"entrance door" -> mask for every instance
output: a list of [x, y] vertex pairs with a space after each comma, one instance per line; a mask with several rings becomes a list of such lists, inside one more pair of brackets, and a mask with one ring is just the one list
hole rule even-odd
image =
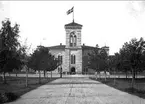
[[76, 74], [75, 69], [75, 67], [72, 67], [71, 70], [71, 74]]

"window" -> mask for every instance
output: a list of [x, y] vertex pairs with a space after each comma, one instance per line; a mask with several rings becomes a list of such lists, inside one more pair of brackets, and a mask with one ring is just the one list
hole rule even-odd
[[73, 58], [74, 59], [73, 62], [75, 65], [75, 54]]
[[75, 55], [71, 55], [71, 64], [75, 64]]
[[73, 55], [71, 55], [71, 64], [73, 64]]
[[74, 46], [76, 46], [77, 38], [76, 40], [76, 35], [74, 35]]
[[62, 63], [62, 55], [61, 57], [61, 65]]
[[62, 56], [60, 54], [58, 57], [59, 64], [62, 64]]
[[73, 37], [74, 36], [70, 35], [70, 46], [73, 46]]
[[70, 44], [71, 48], [72, 46], [76, 46], [77, 38], [74, 32], [71, 32], [70, 35]]

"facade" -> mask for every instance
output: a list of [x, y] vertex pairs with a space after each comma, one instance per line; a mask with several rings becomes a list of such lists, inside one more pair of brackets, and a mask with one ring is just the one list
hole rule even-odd
[[[60, 42], [60, 45], [48, 47], [50, 51], [50, 53], [54, 55], [61, 63], [61, 64], [58, 68], [58, 70], [54, 70], [58, 73], [60, 68], [62, 68], [62, 72], [69, 73], [85, 73], [92, 72], [90, 71], [92, 70], [87, 68], [88, 60], [88, 53], [91, 53], [94, 48], [97, 48], [95, 47], [87, 46], [83, 44], [82, 46], [81, 42], [81, 38], [82, 36], [81, 31], [83, 26], [80, 24], [76, 23], [73, 21], [74, 22], [65, 25], [64, 28], [65, 26], [66, 36], [66, 45], [62, 45]], [[105, 45], [104, 49], [106, 49], [109, 55], [109, 47], [106, 47]]]

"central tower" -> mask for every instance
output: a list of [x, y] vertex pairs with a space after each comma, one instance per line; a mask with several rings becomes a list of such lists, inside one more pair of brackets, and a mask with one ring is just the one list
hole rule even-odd
[[67, 72], [72, 73], [82, 73], [82, 54], [81, 39], [81, 33], [82, 25], [79, 24], [74, 22], [73, 20], [73, 22], [65, 25], [66, 36], [66, 40], [65, 55], [65, 69], [63, 69]]

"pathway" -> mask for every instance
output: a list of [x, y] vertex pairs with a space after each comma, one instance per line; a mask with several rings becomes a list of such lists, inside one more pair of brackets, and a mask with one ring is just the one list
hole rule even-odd
[[73, 75], [72, 77], [68, 78], [64, 78], [58, 79], [50, 83], [44, 85], [40, 87], [25, 94], [19, 99], [14, 102], [8, 103], [11, 104], [145, 104], [145, 99], [143, 99], [133, 95], [120, 91], [101, 83], [90, 79], [89, 78], [77, 75]]

